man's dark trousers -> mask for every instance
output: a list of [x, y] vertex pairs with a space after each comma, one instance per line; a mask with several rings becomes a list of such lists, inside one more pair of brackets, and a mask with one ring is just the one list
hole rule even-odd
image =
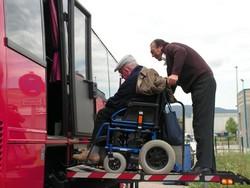
[[201, 78], [194, 83], [191, 89], [191, 93], [193, 104], [193, 127], [195, 139], [197, 143], [197, 148], [196, 152], [197, 162], [195, 166], [198, 166], [204, 168], [209, 168], [215, 171], [216, 169], [215, 159], [214, 152], [214, 121], [215, 99], [216, 83], [213, 76], [208, 76], [204, 78]]

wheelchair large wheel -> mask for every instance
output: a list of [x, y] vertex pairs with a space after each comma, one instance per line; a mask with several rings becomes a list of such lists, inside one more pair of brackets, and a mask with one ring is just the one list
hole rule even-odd
[[147, 142], [141, 149], [139, 155], [139, 161], [141, 166], [145, 173], [150, 174], [164, 174], [168, 173], [173, 169], [175, 162], [175, 153], [173, 149], [169, 144], [164, 141], [160, 140], [154, 140]]
[[125, 171], [127, 164], [125, 157], [122, 154], [115, 152], [112, 154], [113, 156], [112, 158], [107, 155], [104, 160], [103, 164], [104, 166], [104, 170], [105, 168], [106, 172], [115, 173], [120, 173], [124, 171]]

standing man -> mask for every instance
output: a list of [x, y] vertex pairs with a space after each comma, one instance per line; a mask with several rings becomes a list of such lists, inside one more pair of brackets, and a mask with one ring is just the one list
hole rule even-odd
[[216, 171], [213, 137], [214, 131], [214, 116], [215, 102], [216, 82], [213, 76], [212, 70], [210, 68], [201, 56], [194, 50], [188, 46], [180, 43], [168, 43], [161, 39], [155, 39], [150, 45], [152, 56], [160, 61], [165, 60], [166, 61], [168, 78], [167, 81], [170, 86], [175, 89], [177, 85], [181, 86], [185, 93], [191, 93], [193, 110], [193, 127], [195, 139], [197, 143], [197, 148], [196, 155], [197, 161], [192, 170], [195, 173], [211, 173]]

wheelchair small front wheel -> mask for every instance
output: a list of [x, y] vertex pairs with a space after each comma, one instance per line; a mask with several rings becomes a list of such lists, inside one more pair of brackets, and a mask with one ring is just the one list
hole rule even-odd
[[113, 155], [113, 157], [111, 157], [107, 155], [105, 158], [103, 163], [105, 171], [107, 172], [114, 173], [120, 173], [124, 171], [125, 171], [127, 164], [125, 157], [122, 154], [115, 152], [111, 155]]
[[173, 149], [169, 144], [162, 140], [152, 140], [143, 145], [145, 146], [141, 148], [139, 155], [139, 162], [141, 166], [145, 173], [150, 174], [164, 174], [168, 173], [173, 169], [175, 162], [175, 153]]

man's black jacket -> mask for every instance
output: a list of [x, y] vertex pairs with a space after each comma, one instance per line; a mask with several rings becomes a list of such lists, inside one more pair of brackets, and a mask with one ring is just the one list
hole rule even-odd
[[131, 73], [127, 79], [123, 82], [114, 96], [109, 98], [106, 104], [106, 107], [110, 108], [119, 109], [126, 107], [128, 103], [132, 98], [137, 98], [141, 100], [139, 101], [152, 101], [153, 99], [153, 97], [152, 96], [148, 96], [140, 95], [136, 94], [136, 85], [138, 76], [142, 68], [142, 66], [137, 66]]

